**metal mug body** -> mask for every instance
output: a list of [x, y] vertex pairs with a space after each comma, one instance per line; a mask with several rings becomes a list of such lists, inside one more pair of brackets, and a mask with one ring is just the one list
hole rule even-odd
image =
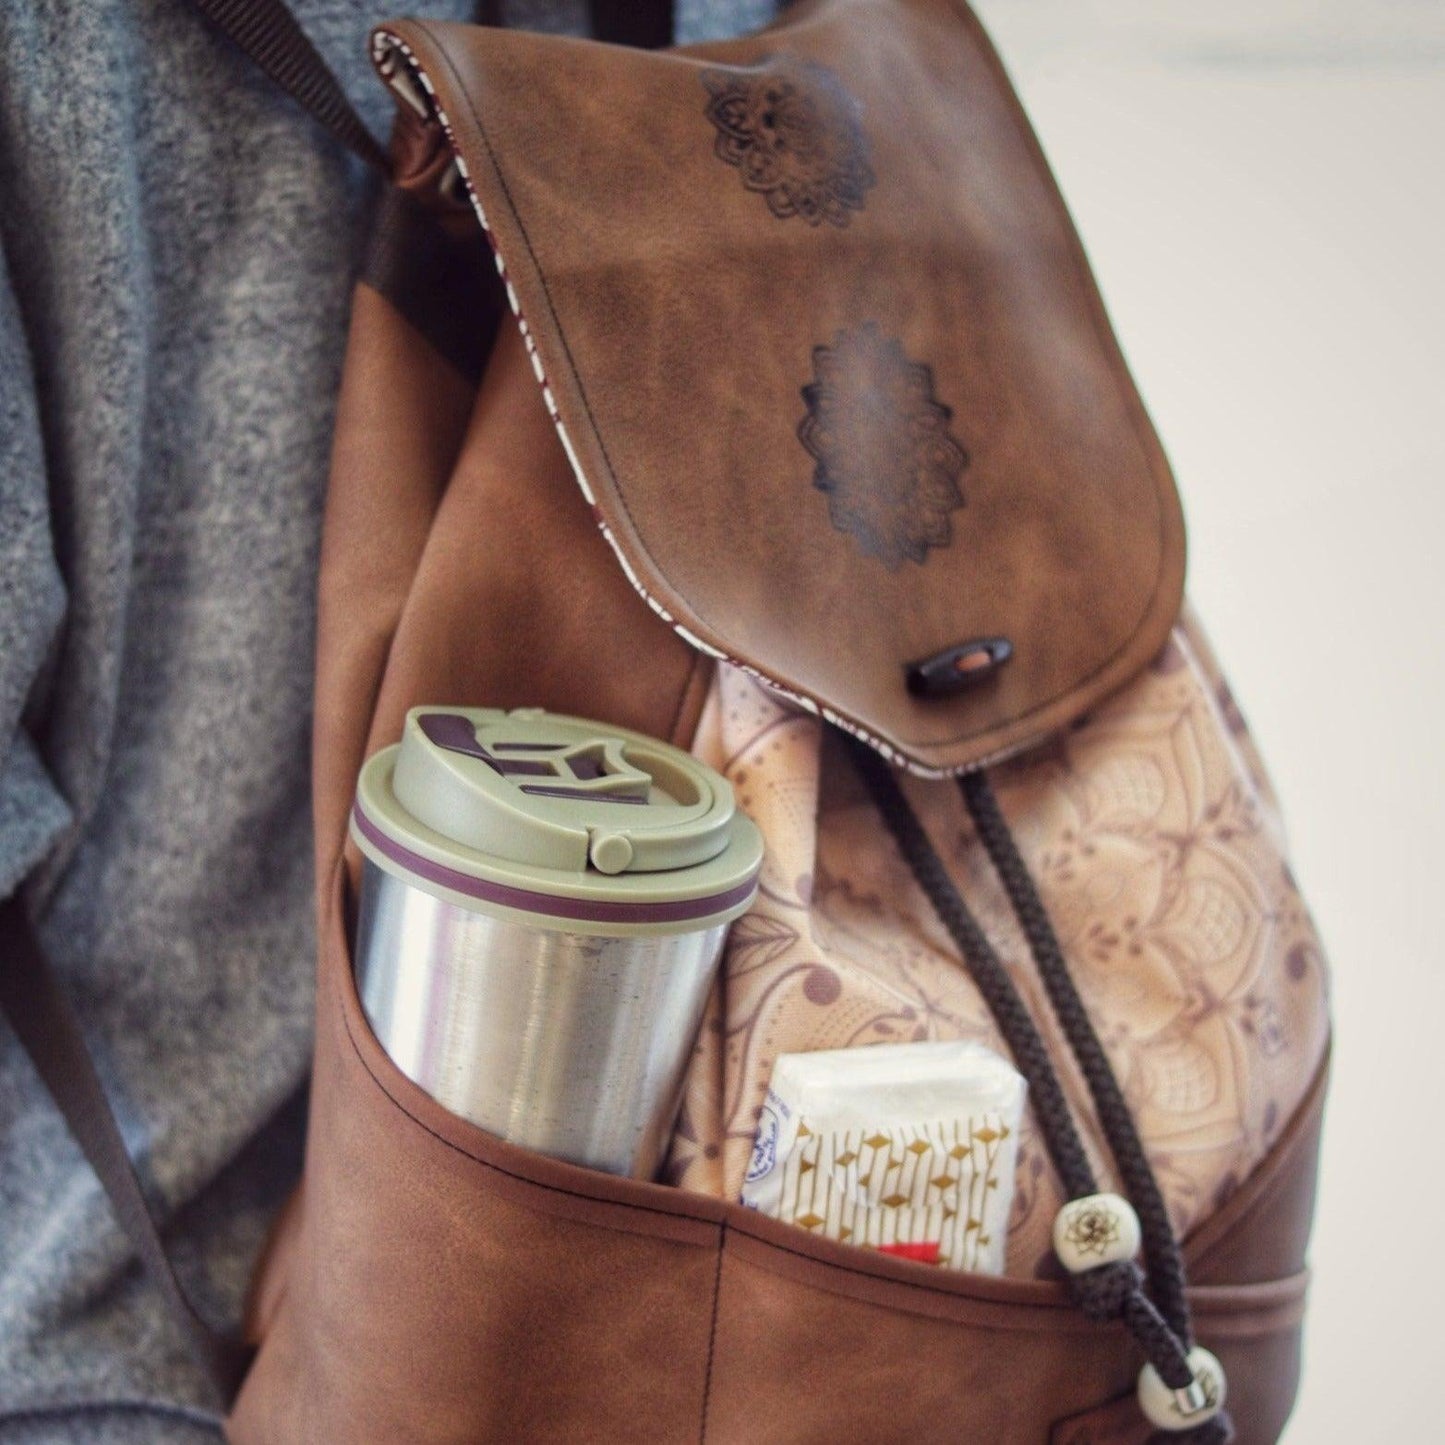
[[727, 924], [682, 933], [611, 937], [553, 930], [443, 901], [367, 861], [364, 868], [355, 953], [356, 979], [363, 1009], [382, 1046], [401, 1071], [445, 1107], [495, 1135], [535, 1151], [605, 1172], [651, 1179], [659, 1167], [679, 1108], [683, 1078], [719, 961]]

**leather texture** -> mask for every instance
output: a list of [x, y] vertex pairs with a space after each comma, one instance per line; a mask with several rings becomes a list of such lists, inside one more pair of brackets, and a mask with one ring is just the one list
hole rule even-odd
[[[705, 59], [625, 56], [582, 44], [508, 36], [503, 51], [452, 30], [429, 52], [431, 68], [504, 54], [508, 64], [482, 88], [520, 149], [543, 141], [563, 101], [591, 124], [557, 163], [575, 187], [568, 264], [548, 260], [547, 285], [609, 295], [577, 374], [608, 392], [611, 420], [588, 440], [564, 401], [533, 307], [521, 306], [541, 356], [504, 320], [479, 385], [372, 286], [356, 291], [323, 540], [314, 751], [319, 936], [317, 1038], [305, 1176], [258, 1269], [247, 1325], [259, 1351], [226, 1428], [234, 1445], [395, 1442], [948, 1440], [1141, 1442], [1132, 1388], [1141, 1360], [1122, 1329], [1089, 1325], [1056, 1279], [958, 1275], [818, 1238], [705, 1192], [611, 1178], [515, 1149], [449, 1114], [394, 1068], [365, 1025], [352, 979], [348, 930], [357, 861], [345, 851], [346, 817], [362, 759], [395, 739], [414, 704], [544, 705], [705, 748], [726, 670], [640, 597], [583, 496], [533, 366], [543, 370], [587, 477], [610, 438], [658, 424], [689, 468], [632, 462], [617, 473], [650, 489], [650, 525], [674, 531], [698, 586], [733, 587], [774, 618], [749, 641], [790, 687], [819, 677], [889, 723], [919, 766], [950, 767], [1023, 742], [1134, 677], [1111, 705], [1115, 726], [1148, 732], [1167, 710], [1139, 698], [1173, 674], [1159, 656], [1178, 602], [1177, 503], [1077, 261], [1076, 245], [971, 21], [949, 5], [803, 5], [788, 28]], [[1238, 1177], [1184, 1214], [1197, 1335], [1224, 1360], [1240, 1445], [1275, 1441], [1295, 1395], [1325, 1063], [1315, 1036]], [[875, 258], [908, 247], [909, 219], [882, 204], [892, 158], [882, 106], [889, 76], [944, 92], [912, 138], [941, 176], [960, 163], [934, 127], [956, 124], [960, 73], [985, 97], [970, 144], [973, 189], [1010, 192], [1014, 167], [1029, 198], [981, 198], [997, 229], [969, 234], [981, 275], [944, 297], [982, 338], [975, 365], [922, 356], [933, 304], [904, 305], [873, 337], [836, 344], [853, 320], [800, 299], [773, 318], [803, 328], [790, 374], [751, 303], [807, 290], [813, 242], [872, 233]], [[928, 465], [957, 480], [965, 505], [931, 478], [953, 534], [887, 566], [889, 511], [850, 513], [813, 484], [830, 448], [825, 390], [863, 370], [887, 397], [911, 399], [917, 424], [897, 445], [929, 442]], [[759, 113], [719, 54], [755, 61], [784, 50], [817, 57], [864, 95], [855, 118], [875, 138], [863, 169], [845, 144], [822, 187], [743, 144]], [[912, 713], [896, 683], [929, 625], [1008, 632], [1022, 649], [986, 692]], [[1043, 662], [1025, 657], [1088, 613], [1121, 647], [1098, 675], [1032, 714], [1020, 702], [1093, 645], [1077, 635]], [[1047, 751], [1003, 779], [1026, 848], [1050, 850], [1057, 808], [1036, 838], [1018, 821], [1032, 790], [1074, 806], [1100, 795], [1093, 778], [1073, 787]], [[670, 327], [625, 300], [642, 253], [675, 247]], [[1229, 729], [1224, 693], [1198, 723], [1269, 798], [1246, 736]], [[435, 134], [403, 137], [418, 205], [445, 171]], [[628, 246], [615, 209], [585, 210], [597, 197], [581, 161], [612, 166], [613, 186], [636, 201]], [[686, 90], [697, 133], [639, 121], [634, 86], [669, 116]], [[654, 210], [653, 185], [679, 204], [717, 206], [716, 230]], [[765, 386], [734, 365], [733, 332], [753, 337]], [[937, 217], [916, 266], [953, 266]], [[1114, 793], [1153, 797], [1139, 769], [1111, 774]], [[1075, 442], [1050, 429], [1071, 406], [1091, 419]], [[1175, 920], [1201, 937], [1221, 922], [1210, 908]], [[835, 793], [818, 827], [863, 816]], [[870, 905], [880, 928], [895, 886], [883, 872]], [[728, 467], [767, 490], [714, 492]], [[672, 417], [647, 390], [659, 370], [669, 379]], [[1008, 463], [1035, 446], [1044, 483]], [[596, 481], [603, 527], [626, 515]], [[1068, 618], [1056, 612], [1058, 576], [1076, 589]], [[957, 791], [937, 780], [915, 784], [915, 799]], [[884, 613], [899, 643], [872, 652]], [[610, 351], [640, 387], [630, 406]], [[1203, 649], [1196, 692], [1216, 685]], [[1151, 549], [1166, 581], [1142, 583]], [[657, 150], [682, 179], [655, 178]], [[419, 55], [434, 32], [406, 25]], [[959, 842], [965, 886], [978, 859]], [[1000, 623], [990, 597], [1022, 609]]]
[[389, 303], [365, 285], [358, 288], [323, 532], [313, 773], [319, 878], [327, 878], [342, 844], [355, 781], [364, 757], [398, 739], [407, 709], [420, 701], [462, 697], [504, 707], [528, 705], [605, 720], [686, 743], [695, 726], [712, 666], [662, 623], [628, 585], [578, 495], [515, 326], [503, 327], [485, 377], [475, 394]]
[[[1038, 741], [1117, 688], [1158, 652], [1179, 609], [1185, 558], [1181, 514], [1168, 468], [1117, 348], [1074, 230], [1012, 89], [972, 14], [946, 0], [838, 0], [800, 6], [762, 35], [679, 54], [627, 51], [569, 39], [408, 20], [383, 27], [377, 41], [385, 75], [405, 66], [426, 85], [462, 161], [588, 497], [635, 583], [693, 642], [752, 668], [922, 772], [955, 771]], [[909, 664], [965, 641], [1004, 636], [1013, 658], [949, 699], [915, 699], [904, 685]]]
[[[786, 1441], [980, 1438], [1037, 1445], [1056, 1427], [1128, 1393], [1140, 1363], [1120, 1331], [1089, 1326], [1058, 1283], [951, 1274], [811, 1237], [738, 1206], [673, 1189], [603, 1176], [517, 1150], [450, 1115], [397, 1072], [366, 1028], [350, 973], [344, 871], [334, 869], [327, 889], [318, 1008], [318, 1036], [305, 1193], [274, 1245], [263, 1276], [274, 1280], [258, 1357], [228, 1425], [232, 1441], [464, 1442], [525, 1440]], [[1305, 1285], [1298, 1221], [1270, 1218], [1277, 1247], [1264, 1278], [1195, 1285], [1191, 1295], [1199, 1336], [1225, 1363], [1241, 1445], [1275, 1441], [1293, 1395]], [[1262, 1195], [1310, 1212], [1323, 1075], [1257, 1175], [1220, 1214], [1222, 1237], [1251, 1226]]]
[[462, 375], [475, 384], [484, 368], [499, 322], [508, 309], [504, 292], [469, 203], [440, 184], [453, 160], [438, 127], [425, 125], [412, 109], [400, 106], [390, 143], [391, 183], [383, 187], [360, 272], [361, 279], [387, 299]]
[[[731, 1441], [973, 1436], [1036, 1445], [1057, 1426], [1095, 1429], [1097, 1409], [1128, 1431], [1137, 1358], [1122, 1332], [1089, 1326], [1054, 1280], [954, 1276], [817, 1238], [704, 1194], [594, 1175], [505, 1146], [449, 1115], [395, 1071], [365, 1027], [352, 985], [346, 928], [345, 816], [361, 757], [396, 736], [406, 706], [423, 699], [533, 701], [598, 715], [685, 743], [698, 738], [715, 673], [627, 585], [574, 488], [516, 328], [504, 326], [482, 385], [474, 394], [379, 295], [362, 286], [357, 296], [324, 548], [315, 773], [322, 944], [316, 1061], [305, 1179], [258, 1274], [248, 1330], [260, 1349], [228, 1427], [238, 1445], [328, 1439], [442, 1442], [635, 1438]], [[1270, 1131], [1270, 1148], [1224, 1203], [1202, 1206], [1187, 1243], [1199, 1337], [1224, 1358], [1242, 1441], [1275, 1440], [1296, 1389], [1321, 1083]], [[941, 780], [917, 784], [917, 797], [957, 791]], [[1114, 705], [1126, 717], [1149, 718], [1124, 695]], [[1242, 731], [1219, 745], [1249, 754]]]

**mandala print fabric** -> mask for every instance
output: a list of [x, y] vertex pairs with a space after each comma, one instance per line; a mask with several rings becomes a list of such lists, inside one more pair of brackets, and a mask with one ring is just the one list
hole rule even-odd
[[[1054, 744], [994, 771], [995, 787], [1055, 924], [1081, 992], [1122, 1082], [1178, 1230], [1184, 1236], [1227, 1198], [1275, 1142], [1308, 1088], [1326, 1045], [1326, 980], [1317, 937], [1288, 870], [1277, 808], [1244, 725], [1193, 619], [1186, 617], [1150, 671]], [[759, 903], [735, 928], [695, 1056], [667, 1173], [672, 1182], [704, 1193], [737, 1198], [772, 1064], [779, 1053], [924, 1039], [975, 1039], [1005, 1051], [987, 1009], [837, 746], [817, 722], [736, 669], [720, 666], [696, 748], [728, 777], [769, 842]], [[1105, 1188], [1118, 1188], [1082, 1083], [1055, 1028], [1027, 950], [952, 783], [908, 779], [908, 793], [965, 896], [1006, 959], [1046, 1037]], [[1062, 1198], [1031, 1117], [1022, 1137], [1006, 1272], [1021, 1276], [1057, 1273], [1048, 1235]]]

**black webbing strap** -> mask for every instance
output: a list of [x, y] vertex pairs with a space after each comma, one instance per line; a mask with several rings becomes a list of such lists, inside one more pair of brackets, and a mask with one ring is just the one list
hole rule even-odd
[[674, 0], [590, 0], [593, 37], [612, 43], [648, 49], [662, 48], [672, 43], [674, 31]]
[[284, 0], [191, 0], [192, 4], [222, 31], [261, 69], [339, 141], [369, 165], [385, 175], [389, 169], [384, 151], [357, 114], [338, 80], [300, 26]]
[[189, 1301], [168, 1258], [69, 1000], [59, 987], [21, 902], [13, 897], [0, 906], [0, 1008], [54, 1100], [79, 1147], [101, 1183], [123, 1231], [185, 1329], [194, 1354], [215, 1383], [226, 1405], [233, 1399], [251, 1359], [252, 1349], [208, 1327]]
[[[369, 165], [384, 174], [389, 172], [385, 152], [352, 106], [340, 82], [305, 33], [284, 0], [191, 0], [192, 4], [340, 142]], [[671, 44], [674, 29], [673, 0], [589, 0], [593, 34], [600, 40], [644, 48], [657, 48]], [[476, 10], [479, 24], [500, 24], [502, 7], [498, 0], [482, 0]]]

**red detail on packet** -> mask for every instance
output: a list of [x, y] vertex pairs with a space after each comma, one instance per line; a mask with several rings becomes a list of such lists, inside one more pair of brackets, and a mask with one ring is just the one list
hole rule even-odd
[[939, 1241], [927, 1241], [915, 1243], [901, 1243], [876, 1246], [879, 1252], [931, 1265], [937, 1265], [940, 1261], [940, 1250], [941, 1246]]

